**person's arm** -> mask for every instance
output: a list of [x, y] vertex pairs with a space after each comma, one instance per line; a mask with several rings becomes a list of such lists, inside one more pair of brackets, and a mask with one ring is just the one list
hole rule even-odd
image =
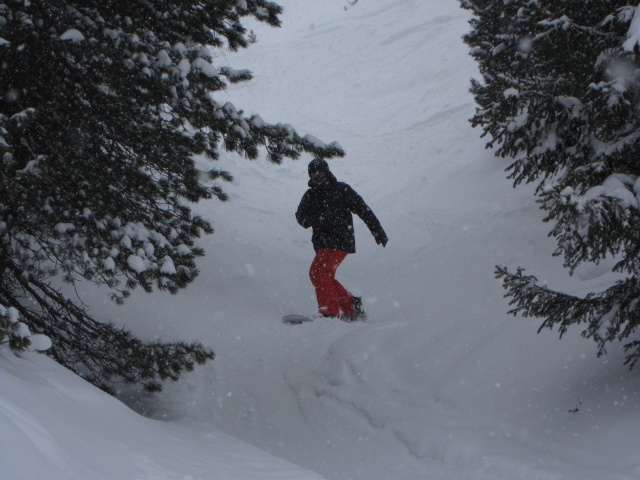
[[310, 214], [309, 201], [309, 196], [307, 191], [303, 196], [297, 210], [295, 215], [297, 221], [302, 227], [307, 228], [313, 226], [313, 220]]
[[352, 213], [356, 214], [362, 219], [369, 229], [377, 244], [381, 245], [385, 247], [388, 241], [388, 238], [378, 219], [368, 205], [367, 205], [359, 194], [349, 186], [346, 186]]

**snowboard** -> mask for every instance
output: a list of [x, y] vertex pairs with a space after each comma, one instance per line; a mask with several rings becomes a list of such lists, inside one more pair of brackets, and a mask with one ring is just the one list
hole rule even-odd
[[291, 315], [286, 315], [282, 317], [282, 321], [286, 324], [297, 325], [307, 322], [311, 322], [314, 320], [311, 318], [303, 315], [295, 314], [289, 314]]
[[[307, 322], [312, 322], [314, 319], [307, 316], [296, 314], [290, 314], [282, 317], [282, 321], [286, 324], [297, 325]], [[364, 322], [367, 317], [365, 315], [357, 319], [351, 320], [345, 320], [341, 318], [339, 319], [346, 323], [350, 323], [356, 321], [360, 321]]]

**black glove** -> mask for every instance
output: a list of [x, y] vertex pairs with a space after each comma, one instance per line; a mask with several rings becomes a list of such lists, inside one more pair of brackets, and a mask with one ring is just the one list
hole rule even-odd
[[378, 245], [381, 245], [385, 248], [388, 241], [388, 237], [384, 231], [379, 231], [381, 232], [377, 232], [374, 236], [375, 240]]

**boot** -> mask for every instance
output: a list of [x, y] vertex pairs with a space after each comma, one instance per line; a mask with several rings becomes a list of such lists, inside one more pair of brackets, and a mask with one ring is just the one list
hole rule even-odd
[[354, 319], [359, 320], [365, 320], [367, 319], [367, 315], [363, 308], [361, 297], [353, 297], [352, 302], [356, 313]]
[[367, 315], [363, 308], [362, 301], [360, 297], [352, 297], [352, 304], [354, 308], [355, 313], [352, 317], [348, 315], [343, 312], [340, 316], [340, 319], [346, 322], [350, 322], [359, 320], [363, 321], [367, 319]]

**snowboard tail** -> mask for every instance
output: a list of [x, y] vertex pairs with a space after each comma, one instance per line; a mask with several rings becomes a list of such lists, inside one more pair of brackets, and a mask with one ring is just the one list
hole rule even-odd
[[282, 317], [282, 321], [286, 324], [289, 324], [296, 325], [308, 322], [312, 322], [314, 320], [311, 318], [303, 315], [295, 314], [289, 314], [291, 315], [286, 315]]

